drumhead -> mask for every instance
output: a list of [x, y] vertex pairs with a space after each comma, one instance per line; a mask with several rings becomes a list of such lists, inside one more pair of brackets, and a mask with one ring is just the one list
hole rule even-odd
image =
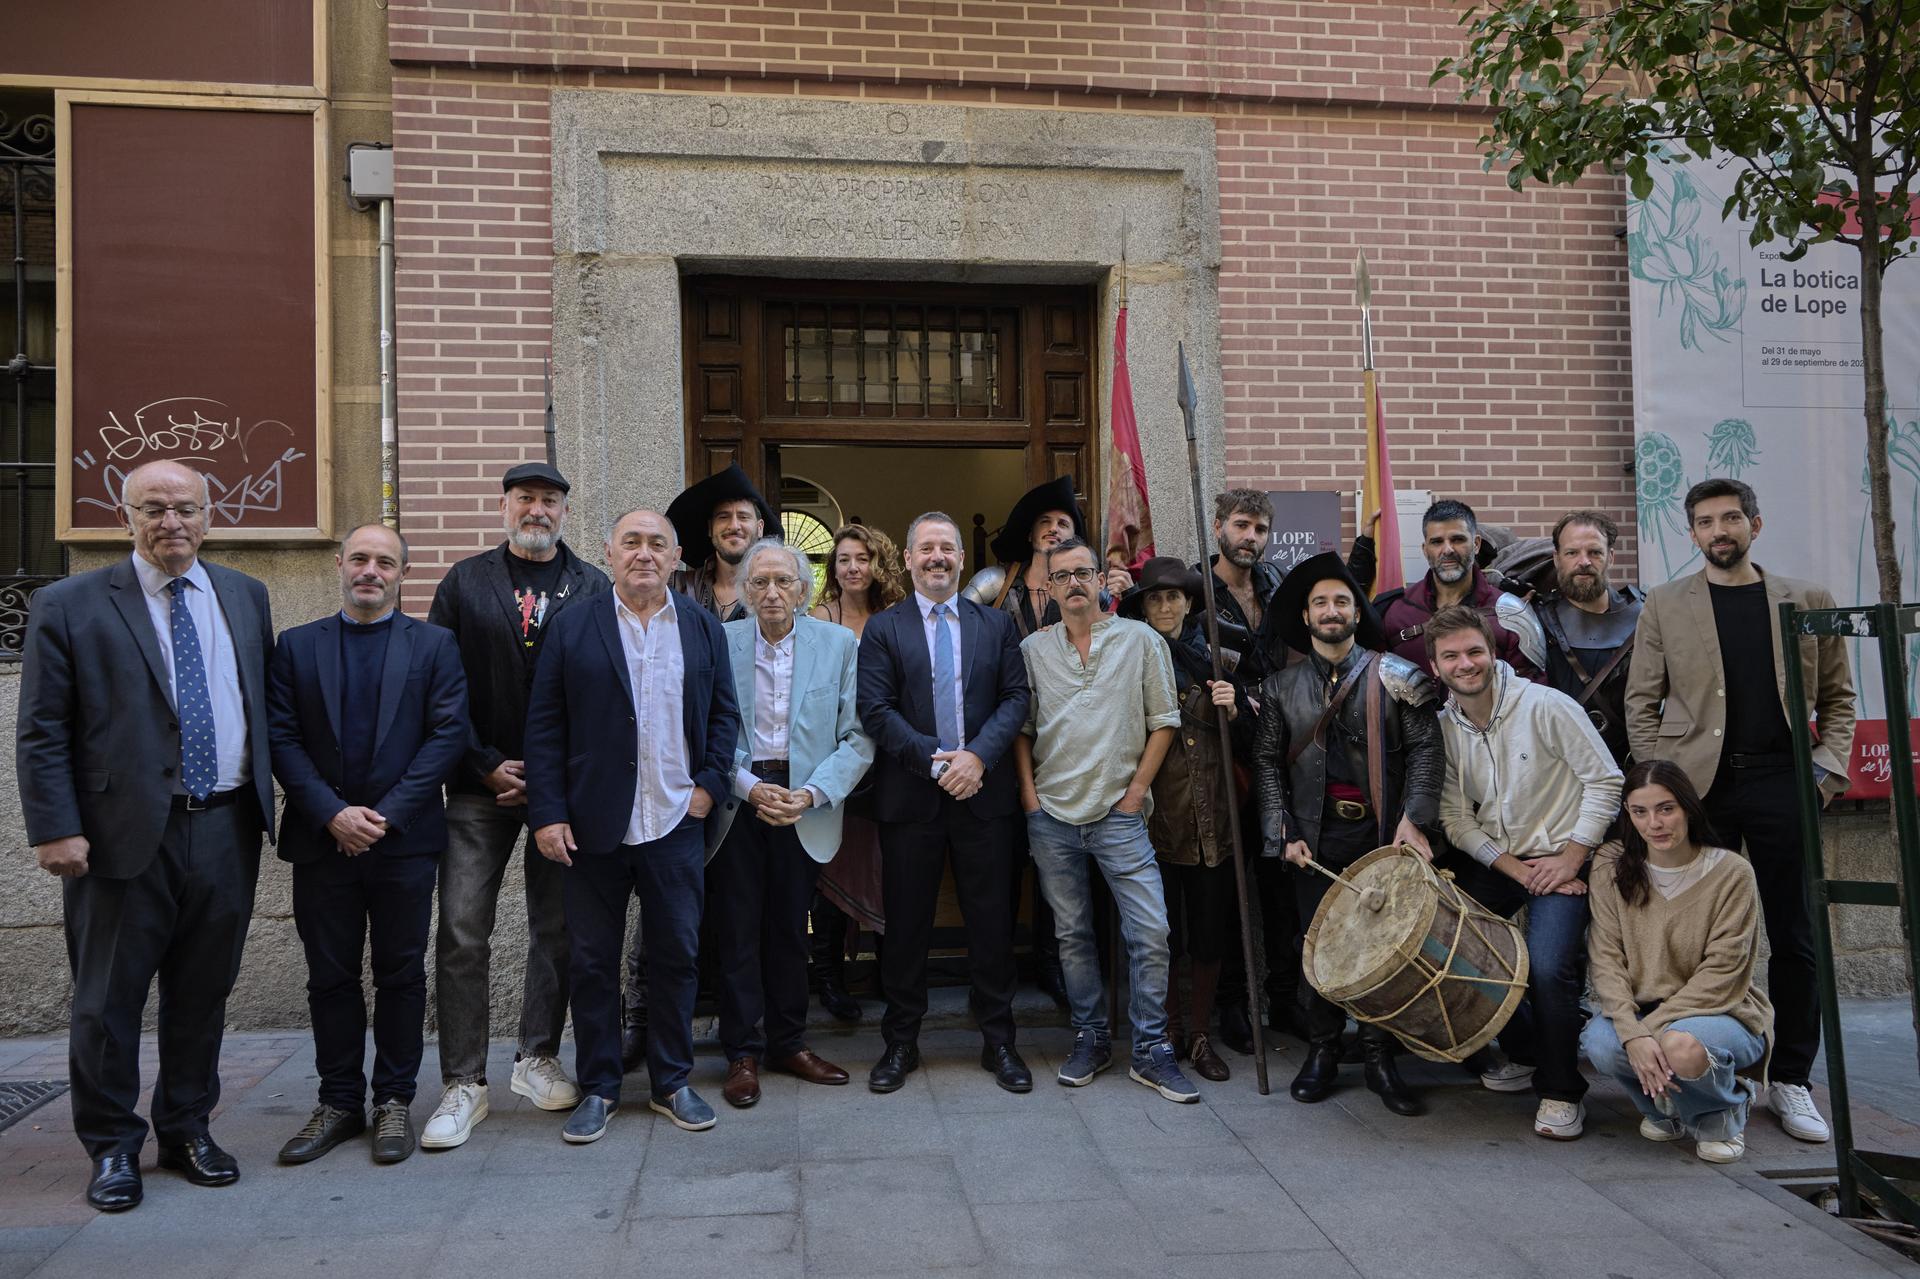
[[[1408, 945], [1427, 936], [1439, 896], [1431, 873], [1418, 855], [1391, 845], [1367, 854], [1343, 874], [1361, 893], [1355, 893], [1331, 884], [1316, 914], [1312, 982], [1321, 991], [1345, 989], [1368, 978], [1384, 966], [1399, 967]], [[1376, 889], [1384, 895], [1384, 905], [1380, 911], [1371, 910], [1361, 894]]]

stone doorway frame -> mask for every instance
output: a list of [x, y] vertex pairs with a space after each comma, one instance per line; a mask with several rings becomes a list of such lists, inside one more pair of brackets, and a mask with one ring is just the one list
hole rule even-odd
[[640, 504], [663, 510], [686, 476], [680, 276], [704, 273], [985, 282], [1094, 283], [1099, 366], [1092, 484], [1103, 489], [1117, 277], [1125, 236], [1130, 362], [1159, 550], [1191, 558], [1203, 541], [1193, 528], [1184, 427], [1176, 403], [1175, 342], [1184, 342], [1199, 395], [1200, 459], [1207, 492], [1224, 486], [1224, 424], [1219, 356], [1219, 198], [1213, 121], [1206, 117], [558, 89], [552, 94], [554, 392], [560, 465], [574, 478], [574, 514], [597, 540], [617, 512]]

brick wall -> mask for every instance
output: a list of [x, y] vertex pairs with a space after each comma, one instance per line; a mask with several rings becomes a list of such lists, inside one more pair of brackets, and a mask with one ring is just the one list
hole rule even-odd
[[1630, 381], [1622, 191], [1613, 181], [1517, 196], [1480, 167], [1480, 115], [1448, 105], [1425, 86], [1429, 68], [1456, 45], [1453, 11], [1382, 4], [956, 4], [885, 0], [717, 5], [469, 0], [454, 6], [394, 0], [391, 17], [399, 203], [402, 496], [418, 565], [408, 604], [422, 608], [441, 566], [494, 540], [498, 470], [541, 451], [541, 365], [551, 327], [547, 96], [554, 84], [649, 91], [807, 95], [1065, 109], [1210, 113], [1218, 126], [1224, 258], [1221, 291], [1229, 479], [1258, 487], [1351, 488], [1359, 472], [1358, 321], [1352, 305], [1352, 257], [1364, 245], [1376, 280], [1376, 349], [1399, 481], [1466, 498], [1490, 520], [1539, 532], [1570, 505], [1599, 504], [1632, 530]]

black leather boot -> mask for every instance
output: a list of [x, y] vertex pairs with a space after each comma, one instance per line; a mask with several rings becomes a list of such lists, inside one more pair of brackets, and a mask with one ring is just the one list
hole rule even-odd
[[1401, 1116], [1416, 1116], [1424, 1113], [1424, 1106], [1399, 1076], [1391, 1045], [1383, 1040], [1368, 1037], [1363, 1039], [1366, 1086], [1380, 1097], [1387, 1109]]
[[1339, 1040], [1335, 1038], [1331, 1040], [1317, 1040], [1310, 1044], [1306, 1059], [1290, 1088], [1290, 1094], [1297, 1102], [1312, 1103], [1323, 1101], [1334, 1092], [1337, 1081], [1340, 1058]]
[[1221, 1042], [1237, 1053], [1249, 1056], [1253, 1051], [1253, 1031], [1246, 1005], [1229, 1001], [1221, 1004], [1219, 1011], [1219, 1037]]

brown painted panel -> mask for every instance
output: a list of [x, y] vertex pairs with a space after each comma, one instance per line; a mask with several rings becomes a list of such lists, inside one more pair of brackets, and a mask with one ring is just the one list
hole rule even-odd
[[314, 0], [22, 0], [5, 6], [0, 43], [0, 75], [306, 86], [313, 85]]
[[214, 532], [320, 528], [315, 355], [318, 327], [315, 281], [314, 119], [309, 113], [78, 104], [71, 109], [72, 295], [71, 526], [75, 529], [113, 528], [123, 475], [147, 460], [177, 459], [210, 476]]
[[739, 418], [741, 405], [738, 394], [740, 377], [738, 368], [702, 369], [704, 384], [704, 401], [699, 408], [702, 419], [725, 418]]
[[1067, 373], [1050, 373], [1046, 375], [1047, 399], [1047, 416], [1049, 425], [1061, 423], [1078, 423], [1084, 420], [1081, 399], [1081, 392], [1084, 380], [1083, 375]]
[[1046, 320], [1047, 345], [1050, 353], [1083, 353], [1085, 348], [1081, 325], [1085, 313], [1082, 308], [1070, 305], [1050, 304], [1045, 308]]

